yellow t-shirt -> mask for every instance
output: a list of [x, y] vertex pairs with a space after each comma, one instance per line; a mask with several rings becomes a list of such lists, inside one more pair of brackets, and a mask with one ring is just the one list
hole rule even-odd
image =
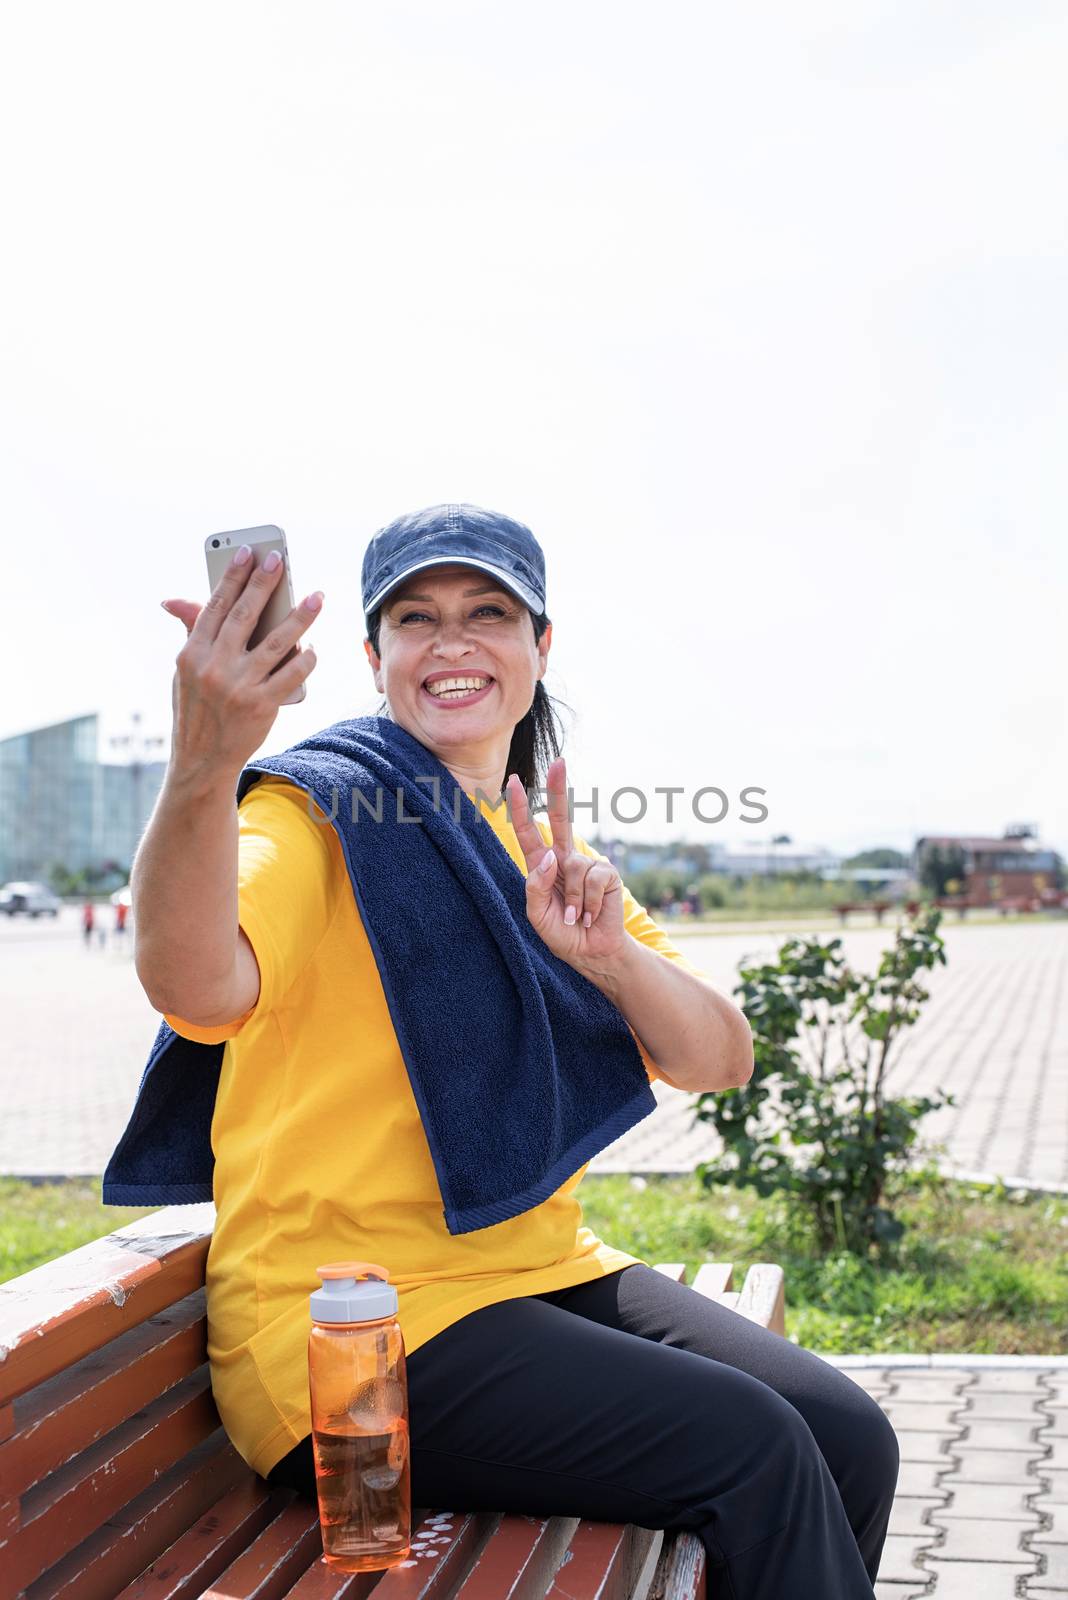
[[[203, 1029], [169, 1013], [165, 1019], [179, 1034], [204, 1043], [226, 1041], [211, 1131], [217, 1218], [207, 1260], [208, 1352], [213, 1391], [223, 1424], [240, 1455], [262, 1476], [311, 1430], [307, 1371], [308, 1295], [319, 1286], [316, 1266], [339, 1259], [367, 1259], [388, 1268], [399, 1297], [399, 1318], [408, 1354], [466, 1314], [494, 1302], [578, 1284], [642, 1260], [601, 1242], [584, 1224], [576, 1194], [585, 1164], [542, 1204], [500, 1224], [461, 1235], [449, 1234], [428, 1144], [335, 828], [311, 816], [307, 794], [281, 777], [260, 778], [239, 805], [239, 920], [255, 951], [262, 979], [258, 1001], [244, 1016], [226, 1025]], [[628, 891], [624, 917], [630, 934], [697, 973]], [[479, 810], [525, 875], [525, 859], [504, 807], [479, 801]], [[650, 1080], [660, 1075], [638, 1040]], [[552, 842], [548, 820], [535, 819], [547, 843]], [[599, 854], [576, 835], [576, 849]]]

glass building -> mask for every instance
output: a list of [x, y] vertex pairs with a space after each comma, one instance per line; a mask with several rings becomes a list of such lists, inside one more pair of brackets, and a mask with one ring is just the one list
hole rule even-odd
[[99, 759], [99, 718], [93, 713], [0, 740], [0, 882], [21, 879], [49, 881], [56, 866], [72, 872], [92, 869], [123, 883], [165, 774], [166, 762], [105, 763]]

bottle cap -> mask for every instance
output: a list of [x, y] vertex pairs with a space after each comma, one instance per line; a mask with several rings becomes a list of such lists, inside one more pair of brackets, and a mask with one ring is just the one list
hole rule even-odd
[[362, 1261], [343, 1261], [316, 1267], [316, 1272], [324, 1281], [323, 1285], [310, 1295], [311, 1318], [319, 1322], [346, 1322], [371, 1321], [396, 1315], [398, 1308], [397, 1290], [388, 1283], [389, 1271], [373, 1263]]

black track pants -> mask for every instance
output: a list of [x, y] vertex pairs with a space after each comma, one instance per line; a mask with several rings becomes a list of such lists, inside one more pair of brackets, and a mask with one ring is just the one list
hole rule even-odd
[[[853, 1380], [812, 1353], [641, 1263], [581, 1285], [490, 1305], [464, 1316], [407, 1358], [413, 1505], [454, 1510], [494, 1510], [539, 1516], [564, 1515], [695, 1532], [708, 1551], [708, 1600], [871, 1600], [898, 1476], [899, 1448], [893, 1428], [879, 1406]], [[315, 1499], [312, 1446], [306, 1437], [267, 1476]]]

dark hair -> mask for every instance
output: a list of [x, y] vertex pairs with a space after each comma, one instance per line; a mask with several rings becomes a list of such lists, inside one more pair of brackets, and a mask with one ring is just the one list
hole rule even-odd
[[[548, 766], [561, 752], [563, 740], [562, 726], [556, 707], [562, 703], [547, 694], [543, 681], [539, 679], [535, 686], [531, 707], [513, 729], [504, 778], [513, 772], [518, 775], [527, 793], [542, 788]], [[376, 655], [380, 655], [381, 605], [367, 617], [367, 636]], [[539, 641], [551, 619], [546, 613], [535, 614], [527, 609], [533, 624], [535, 642]], [[384, 698], [374, 715], [388, 716], [388, 703]]]

